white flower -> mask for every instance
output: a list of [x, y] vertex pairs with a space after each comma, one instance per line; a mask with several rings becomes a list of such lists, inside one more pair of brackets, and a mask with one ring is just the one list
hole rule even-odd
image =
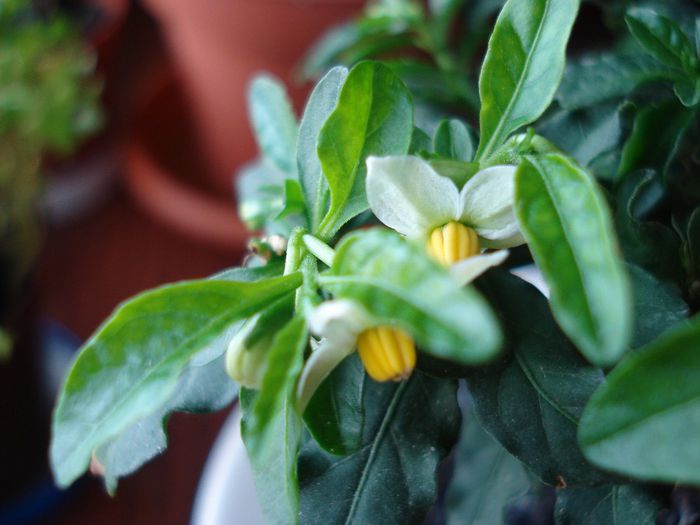
[[[371, 157], [367, 159], [366, 191], [369, 204], [376, 217], [387, 226], [411, 238], [428, 242], [429, 249], [436, 236], [438, 241], [444, 236], [446, 245], [449, 234], [455, 236], [453, 242], [455, 252], [467, 250], [461, 257], [435, 257], [451, 264], [451, 271], [462, 284], [468, 282], [490, 267], [501, 263], [507, 256], [507, 250], [478, 255], [481, 248], [504, 248], [517, 246], [524, 243], [513, 208], [515, 166], [505, 165], [494, 166], [481, 170], [471, 177], [460, 191], [451, 179], [440, 175], [423, 159], [413, 156]], [[459, 233], [464, 237], [469, 229], [474, 231], [478, 240], [473, 249], [466, 238], [460, 242], [457, 238]], [[454, 225], [462, 225], [460, 230]]]

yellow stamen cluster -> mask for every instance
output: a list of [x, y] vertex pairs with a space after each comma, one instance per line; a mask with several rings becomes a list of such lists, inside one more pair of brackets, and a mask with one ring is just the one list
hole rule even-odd
[[410, 335], [400, 328], [384, 326], [364, 330], [359, 336], [357, 344], [360, 357], [367, 372], [374, 381], [383, 382], [391, 380], [396, 381], [408, 378], [414, 369], [416, 361], [416, 352], [414, 342]]
[[427, 250], [430, 256], [446, 267], [456, 262], [478, 254], [480, 250], [480, 247], [477, 234], [474, 230], [458, 222], [453, 221], [435, 229], [431, 233], [427, 243]]

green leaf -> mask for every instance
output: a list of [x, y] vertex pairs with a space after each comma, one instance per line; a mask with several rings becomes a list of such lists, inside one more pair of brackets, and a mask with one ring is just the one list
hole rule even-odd
[[505, 512], [508, 505], [528, 491], [530, 487], [530, 481], [521, 463], [510, 454], [492, 437], [485, 432], [474, 418], [464, 417], [455, 460], [454, 472], [447, 495], [448, 524], [471, 525], [505, 525]]
[[95, 454], [104, 471], [105, 483], [109, 492], [114, 494], [118, 479], [134, 472], [149, 460], [162, 453], [167, 447], [167, 436], [165, 430], [165, 423], [169, 415], [174, 412], [206, 413], [221, 409], [232, 402], [237, 392], [237, 387], [225, 372], [224, 354], [206, 362], [211, 352], [207, 349], [200, 355], [206, 361], [201, 363], [196, 355], [187, 366], [178, 380], [174, 396], [152, 414], [139, 420], [121, 433], [112, 441], [99, 448]]
[[320, 131], [329, 116], [335, 109], [340, 91], [348, 75], [347, 68], [337, 67], [329, 71], [316, 86], [309, 97], [299, 128], [299, 136], [297, 146], [297, 159], [299, 178], [310, 215], [311, 229], [315, 232], [327, 210], [328, 202], [328, 185], [321, 169], [321, 165], [317, 151], [317, 147]]
[[605, 481], [606, 476], [586, 462], [576, 443], [577, 423], [587, 401], [603, 380], [602, 371], [589, 365], [578, 355], [556, 324], [547, 306], [546, 299], [531, 285], [503, 271], [493, 271], [479, 280], [479, 287], [488, 298], [504, 322], [509, 353], [495, 365], [478, 369], [467, 375], [467, 382], [474, 401], [475, 412], [483, 427], [501, 443], [507, 450], [530, 468], [543, 482], [553, 485], [596, 484]]
[[162, 407], [175, 392], [181, 374], [192, 358], [208, 348], [215, 355], [222, 353], [237, 322], [251, 315], [298, 287], [302, 283], [299, 273], [284, 277], [249, 283], [209, 280], [185, 282], [160, 288], [140, 295], [121, 305], [81, 350], [63, 387], [53, 417], [53, 437], [50, 450], [51, 464], [57, 484], [67, 486], [85, 471], [94, 452], [117, 437], [141, 418], [149, 416]]
[[355, 300], [367, 309], [380, 322], [390, 324], [399, 324], [413, 336], [423, 351], [466, 364], [482, 363], [494, 357], [500, 349], [501, 338], [497, 322], [487, 304], [476, 291], [468, 287], [460, 288], [447, 271], [428, 258], [424, 251], [393, 232], [383, 229], [375, 229], [348, 235], [339, 243], [332, 268], [319, 278], [319, 284], [337, 297]]
[[490, 39], [479, 82], [479, 89], [482, 105], [480, 116], [481, 139], [476, 156], [477, 160], [485, 159], [516, 130], [536, 120], [548, 107], [554, 95], [564, 70], [566, 45], [579, 7], [579, 0], [509, 0], [502, 9]]
[[[301, 492], [300, 521], [306, 525], [338, 523], [371, 523], [375, 525], [392, 525], [398, 523], [420, 523], [437, 496], [436, 470], [440, 462], [453, 447], [459, 431], [460, 415], [456, 397], [456, 382], [440, 380], [415, 372], [410, 379], [397, 383], [374, 383], [361, 397], [361, 405], [353, 418], [340, 420], [341, 431], [360, 432], [362, 446], [354, 453], [347, 456], [334, 456], [325, 452], [311, 439], [305, 444], [300, 455], [299, 478]], [[356, 383], [364, 382], [364, 371], [357, 355], [353, 354], [345, 360], [356, 362], [345, 370], [354, 377]]]
[[277, 79], [268, 75], [260, 75], [254, 79], [250, 87], [248, 99], [250, 117], [258, 145], [264, 157], [278, 169], [287, 174], [292, 175], [296, 174], [296, 165], [294, 161], [296, 157], [297, 123], [284, 87]]
[[267, 163], [261, 161], [257, 161], [243, 167], [238, 173], [235, 181], [239, 215], [248, 228], [252, 230], [266, 229], [268, 233], [287, 233], [277, 219], [284, 207], [284, 194], [285, 174]]
[[696, 317], [667, 333], [645, 348], [629, 356], [615, 368], [592, 398], [583, 414], [579, 431], [579, 442], [587, 458], [603, 468], [639, 479], [675, 483], [700, 484], [700, 449], [697, 445], [697, 438], [700, 434], [700, 383], [697, 379], [700, 375], [700, 318]]
[[463, 161], [471, 161], [474, 154], [474, 147], [471, 135], [466, 125], [458, 119], [450, 119], [441, 121], [437, 128], [433, 141], [433, 148], [436, 154], [440, 155], [447, 158]]
[[604, 198], [592, 177], [565, 157], [558, 154], [528, 157], [520, 166], [516, 174], [516, 213], [525, 237], [535, 260], [551, 290], [550, 300], [553, 313], [561, 327], [589, 360], [596, 365], [610, 365], [616, 362], [627, 349], [631, 332], [631, 301], [628, 280], [620, 259], [609, 210]]
[[652, 275], [636, 265], [628, 265], [628, 270], [633, 288], [635, 325], [634, 334], [632, 340], [632, 348], [638, 348], [650, 343], [670, 328], [688, 317], [690, 309], [680, 296], [677, 290], [661, 282]]
[[283, 271], [283, 261], [279, 260], [273, 260], [264, 265], [245, 267], [235, 267], [216, 273], [209, 278], [213, 280], [238, 281], [250, 282], [282, 275]]
[[343, 86], [335, 109], [322, 127], [318, 141], [318, 154], [324, 174], [328, 181], [331, 195], [330, 207], [320, 226], [319, 233], [324, 238], [331, 238], [342, 225], [355, 216], [368, 208], [365, 192], [366, 158], [371, 155], [383, 156], [405, 154], [409, 149], [413, 127], [413, 113], [411, 95], [398, 77], [386, 66], [373, 62], [363, 62], [354, 67], [350, 72]]
[[663, 507], [661, 500], [649, 490], [641, 486], [635, 485], [604, 485], [599, 487], [585, 488], [570, 488], [557, 491], [555, 514], [556, 525], [598, 525], [603, 524], [626, 525], [653, 525], [657, 523], [656, 516]]
[[245, 393], [245, 414], [242, 424], [242, 434], [253, 469], [258, 495], [268, 522], [284, 524], [297, 522], [299, 505], [297, 474], [297, 458], [302, 431], [301, 418], [296, 408], [296, 383], [302, 367], [304, 354], [308, 341], [305, 318], [296, 316], [276, 335], [269, 353], [268, 366], [260, 389], [253, 401], [249, 401], [251, 394]]
[[688, 69], [697, 63], [695, 56], [695, 50], [690, 40], [678, 24], [669, 18], [659, 14], [652, 9], [636, 7], [628, 10], [625, 20], [631, 33], [650, 55], [666, 65], [682, 70]]
[[571, 110], [595, 106], [601, 103], [629, 96], [636, 88], [644, 84], [656, 81], [673, 79], [677, 75], [670, 68], [643, 54], [632, 53], [604, 52], [585, 56], [568, 64], [556, 97], [558, 102], [563, 108]]
[[427, 152], [431, 154], [433, 147], [432, 140], [428, 134], [418, 127], [414, 127], [414, 128], [409, 149], [409, 154], [419, 154]]

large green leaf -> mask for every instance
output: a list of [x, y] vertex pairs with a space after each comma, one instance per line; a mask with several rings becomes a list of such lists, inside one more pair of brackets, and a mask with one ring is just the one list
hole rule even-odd
[[700, 484], [700, 448], [697, 443], [700, 432], [700, 351], [700, 318], [696, 318], [667, 333], [637, 353], [631, 355], [616, 367], [590, 401], [581, 419], [579, 442], [587, 458], [601, 467], [639, 479], [694, 484]]
[[279, 81], [269, 75], [260, 75], [253, 80], [250, 89], [248, 99], [250, 117], [258, 144], [263, 156], [277, 168], [283, 172], [290, 175], [296, 173], [296, 157], [297, 123], [284, 87]]
[[537, 119], [548, 107], [560, 82], [565, 64], [565, 52], [571, 28], [576, 17], [579, 4], [578, 0], [509, 0], [502, 9], [489, 42], [488, 49], [480, 75], [479, 88], [482, 105], [480, 115], [481, 139], [476, 157], [480, 159], [488, 158], [492, 152], [502, 144], [511, 133]]
[[328, 205], [328, 186], [322, 171], [317, 151], [317, 147], [320, 130], [336, 106], [341, 88], [348, 74], [347, 68], [337, 67], [329, 71], [320, 81], [311, 93], [300, 124], [297, 148], [297, 162], [300, 181], [309, 212], [312, 231], [315, 231], [324, 215]]
[[492, 437], [485, 432], [474, 418], [464, 417], [460, 438], [455, 459], [454, 471], [447, 496], [448, 524], [461, 525], [505, 525], [505, 512], [508, 505], [528, 491], [530, 487], [530, 481], [522, 464], [510, 454]]
[[260, 390], [254, 397], [249, 391], [245, 395], [244, 418], [242, 422], [242, 434], [252, 466], [258, 494], [265, 515], [269, 523], [289, 524], [297, 522], [299, 503], [297, 476], [297, 458], [302, 431], [301, 418], [296, 406], [296, 383], [303, 364], [303, 358], [308, 339], [304, 317], [295, 317], [277, 334], [269, 352], [268, 365]]
[[85, 471], [94, 452], [117, 437], [140, 419], [160, 409], [174, 393], [180, 376], [192, 357], [209, 348], [214, 355], [222, 352], [237, 322], [251, 315], [298, 287], [302, 283], [299, 273], [288, 276], [250, 283], [215, 280], [191, 281], [163, 287], [140, 295], [120, 306], [83, 348], [75, 362], [60, 395], [53, 417], [53, 436], [50, 453], [52, 469], [59, 486], [67, 486]]
[[320, 236], [330, 238], [346, 222], [368, 208], [365, 192], [366, 158], [371, 155], [398, 155], [408, 153], [413, 129], [413, 112], [411, 96], [404, 84], [387, 66], [373, 62], [361, 62], [350, 71], [340, 93], [337, 105], [321, 129], [318, 141], [318, 154], [323, 172], [328, 182], [331, 194], [330, 207], [320, 226]]
[[[439, 463], [453, 447], [459, 431], [460, 415], [456, 397], [456, 382], [435, 379], [416, 371], [410, 379], [397, 383], [373, 383], [368, 391], [358, 400], [362, 403], [354, 415], [348, 410], [338, 423], [342, 432], [359, 433], [362, 446], [349, 456], [335, 456], [325, 452], [311, 439], [301, 450], [299, 465], [299, 479], [301, 492], [300, 523], [311, 525], [370, 523], [374, 525], [384, 525], [420, 523], [437, 494], [436, 471]], [[364, 371], [357, 355], [353, 354], [342, 364], [355, 383], [365, 382]]]
[[555, 517], [556, 525], [600, 525], [604, 524], [621, 525], [653, 525], [657, 523], [656, 517], [662, 507], [661, 500], [649, 490], [643, 487], [635, 485], [604, 485], [599, 487], [571, 488], [558, 491], [555, 510]]
[[605, 52], [585, 56], [568, 64], [556, 97], [558, 102], [563, 108], [571, 110], [595, 106], [601, 103], [628, 96], [639, 86], [650, 82], [675, 78], [675, 73], [670, 69], [652, 58], [640, 53], [633, 54], [629, 53]]
[[475, 411], [483, 427], [490, 433], [512, 454], [522, 461], [544, 482], [553, 485], [597, 484], [605, 480], [605, 476], [587, 463], [576, 444], [577, 423], [587, 401], [603, 379], [602, 372], [586, 363], [576, 352], [553, 320], [545, 299], [533, 286], [505, 272], [493, 271], [479, 280], [479, 286], [496, 310], [503, 322], [509, 347], [507, 356], [494, 365], [477, 369], [467, 375], [468, 385], [474, 400]]
[[319, 278], [319, 283], [336, 296], [357, 301], [381, 322], [399, 325], [412, 334], [423, 351], [466, 364], [482, 363], [494, 357], [500, 349], [501, 338], [497, 322], [488, 305], [475, 290], [468, 287], [460, 288], [447, 271], [428, 258], [424, 251], [393, 232], [378, 228], [348, 235], [339, 244], [332, 268]]
[[516, 174], [516, 213], [529, 247], [551, 290], [550, 298], [552, 310], [559, 324], [576, 345], [593, 364], [610, 365], [616, 362], [627, 349], [631, 332], [631, 302], [628, 280], [620, 258], [608, 208], [604, 198], [592, 177], [564, 156], [557, 154], [528, 157], [520, 166]]

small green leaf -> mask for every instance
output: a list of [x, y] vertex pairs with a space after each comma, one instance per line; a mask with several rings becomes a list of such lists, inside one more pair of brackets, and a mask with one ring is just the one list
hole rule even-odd
[[414, 128], [411, 140], [411, 144], [409, 148], [409, 153], [418, 155], [426, 152], [431, 153], [433, 149], [433, 144], [431, 139], [429, 135], [421, 129], [415, 126]]
[[555, 514], [556, 525], [600, 525], [604, 524], [625, 525], [655, 525], [657, 515], [663, 507], [661, 500], [650, 490], [638, 485], [604, 485], [599, 487], [583, 488], [570, 488], [557, 491]]
[[[440, 462], [453, 447], [459, 431], [460, 415], [456, 397], [456, 382], [432, 378], [416, 371], [410, 379], [397, 383], [375, 383], [361, 398], [361, 405], [355, 416], [341, 422], [341, 433], [347, 428], [353, 434], [360, 433], [362, 446], [351, 455], [339, 457], [325, 453], [312, 439], [302, 447], [299, 463], [299, 478], [301, 493], [300, 522], [306, 525], [355, 524], [392, 525], [398, 523], [420, 523], [437, 496], [436, 470]], [[357, 355], [353, 354], [345, 361], [356, 361], [355, 365], [348, 369], [356, 383], [367, 381]]]
[[651, 82], [676, 78], [676, 73], [670, 68], [643, 54], [604, 52], [585, 56], [568, 64], [556, 97], [560, 105], [565, 109], [572, 110], [595, 106], [601, 103], [629, 96], [637, 87]]
[[298, 517], [299, 499], [297, 477], [297, 456], [302, 432], [301, 417], [296, 408], [296, 383], [302, 367], [304, 354], [308, 341], [305, 318], [296, 316], [276, 336], [269, 351], [268, 364], [260, 390], [252, 401], [250, 391], [245, 394], [244, 418], [242, 424], [242, 434], [253, 469], [258, 494], [267, 520], [271, 523], [297, 523]]
[[490, 39], [479, 82], [479, 89], [482, 105], [480, 116], [481, 139], [476, 156], [477, 160], [486, 159], [516, 130], [536, 120], [548, 108], [564, 72], [566, 46], [579, 6], [578, 0], [509, 0], [502, 9]]
[[473, 417], [464, 417], [455, 460], [454, 472], [447, 495], [448, 524], [459, 525], [505, 525], [505, 512], [508, 505], [530, 489], [530, 481], [522, 464], [505, 450], [496, 440], [485, 432]]
[[466, 125], [458, 119], [443, 120], [437, 127], [433, 141], [433, 148], [436, 154], [440, 155], [447, 158], [463, 161], [471, 161], [474, 154], [474, 146], [470, 132]]
[[318, 279], [321, 286], [338, 297], [356, 300], [380, 321], [390, 324], [399, 324], [413, 336], [424, 352], [468, 364], [482, 363], [494, 357], [500, 348], [501, 339], [497, 322], [487, 304], [476, 291], [468, 287], [459, 288], [449, 273], [428, 258], [424, 251], [393, 232], [380, 228], [348, 235], [339, 243], [333, 267]]
[[398, 77], [386, 66], [373, 62], [363, 62], [354, 67], [350, 72], [339, 95], [338, 104], [321, 129], [318, 141], [318, 154], [323, 172], [329, 184], [331, 196], [329, 209], [319, 228], [320, 235], [325, 238], [331, 238], [342, 225], [355, 216], [368, 208], [365, 192], [366, 158], [372, 155], [380, 156], [405, 154], [409, 149], [413, 127], [413, 113], [411, 95]]
[[533, 286], [506, 272], [496, 270], [479, 279], [479, 286], [503, 321], [509, 351], [503, 359], [491, 366], [475, 369], [467, 375], [467, 382], [473, 397], [475, 411], [483, 427], [501, 443], [507, 450], [530, 468], [543, 482], [553, 485], [589, 485], [604, 482], [607, 476], [586, 462], [579, 448], [575, 446], [578, 420], [588, 400], [603, 379], [602, 371], [587, 364], [578, 354], [555, 323], [547, 306], [546, 299]]
[[208, 349], [216, 356], [222, 352], [237, 322], [255, 313], [298, 287], [302, 283], [299, 273], [283, 277], [250, 283], [209, 280], [186, 282], [163, 287], [140, 295], [121, 305], [81, 350], [63, 387], [53, 416], [52, 439], [50, 454], [52, 469], [59, 486], [67, 486], [85, 471], [94, 452], [117, 437], [140, 419], [151, 415], [162, 407], [174, 393], [180, 376], [192, 357]]
[[650, 55], [666, 65], [682, 70], [688, 70], [693, 64], [698, 65], [695, 56], [695, 50], [690, 40], [678, 24], [669, 18], [659, 14], [652, 9], [635, 7], [627, 11], [625, 20], [631, 33]]
[[581, 419], [579, 442], [587, 458], [603, 468], [639, 479], [675, 483], [700, 484], [700, 449], [697, 445], [697, 438], [700, 434], [700, 381], [700, 318], [696, 317], [667, 333], [645, 348], [629, 356], [615, 368], [590, 401]]
[[238, 172], [235, 182], [238, 201], [238, 212], [240, 217], [249, 229], [253, 230], [266, 229], [268, 233], [278, 233], [285, 230], [281, 229], [277, 218], [284, 207], [284, 194], [285, 174], [274, 167], [261, 161], [257, 161], [249, 165], [245, 166]]
[[311, 93], [300, 124], [297, 148], [297, 162], [300, 181], [309, 212], [312, 231], [316, 230], [326, 212], [328, 204], [328, 186], [322, 171], [317, 149], [320, 130], [336, 106], [339, 94], [348, 74], [347, 68], [337, 67], [329, 71], [320, 81]]
[[272, 163], [276, 168], [289, 175], [296, 174], [296, 164], [294, 160], [296, 157], [297, 123], [284, 87], [276, 78], [266, 75], [262, 75], [255, 78], [251, 84], [248, 98], [250, 118], [254, 129], [259, 148], [265, 159]]
[[610, 365], [615, 363], [627, 349], [631, 333], [631, 301], [628, 280], [620, 257], [607, 204], [592, 177], [559, 153], [526, 158], [516, 173], [516, 213], [525, 237], [535, 260], [551, 290], [550, 300], [553, 313], [559, 324], [576, 345], [593, 364]]

